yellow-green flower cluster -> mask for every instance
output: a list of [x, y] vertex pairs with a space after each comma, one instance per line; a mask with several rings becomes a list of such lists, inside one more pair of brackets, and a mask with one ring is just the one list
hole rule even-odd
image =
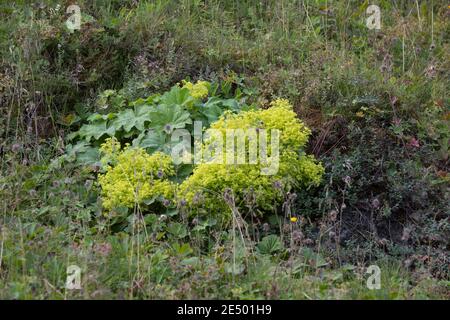
[[188, 81], [183, 81], [183, 88], [187, 88], [189, 91], [191, 96], [195, 98], [201, 99], [206, 97], [208, 94], [210, 85], [209, 82], [205, 81], [198, 81], [194, 84]]
[[122, 150], [112, 149], [111, 144], [117, 146], [114, 141], [110, 140], [101, 146], [102, 152], [107, 156], [114, 155], [113, 165], [108, 165], [104, 174], [99, 175], [99, 180], [102, 190], [103, 208], [110, 209], [121, 206], [133, 208], [136, 204], [140, 204], [145, 200], [160, 197], [167, 199], [171, 199], [174, 197], [175, 185], [166, 178], [175, 175], [171, 157], [163, 153], [158, 152], [150, 155], [142, 148], [134, 148], [127, 146]]
[[285, 99], [277, 99], [271, 103], [271, 107], [268, 109], [253, 110], [236, 114], [227, 111], [219, 120], [211, 125], [211, 128], [221, 130], [225, 135], [226, 129], [247, 129], [251, 128], [271, 130], [272, 129], [278, 129], [280, 132], [280, 149], [300, 150], [306, 144], [311, 133], [310, 129], [305, 126], [297, 117], [291, 104]]
[[[264, 110], [255, 110], [243, 112], [236, 114], [226, 113], [210, 127], [221, 131], [225, 140], [226, 134], [226, 129], [244, 129], [256, 128], [265, 129], [267, 133], [272, 129], [278, 129], [280, 133], [279, 154], [279, 167], [277, 173], [273, 175], [262, 175], [260, 161], [256, 164], [218, 164], [202, 163], [196, 166], [192, 175], [180, 185], [178, 195], [184, 198], [191, 207], [200, 206], [206, 208], [208, 212], [215, 214], [224, 214], [224, 219], [229, 211], [226, 204], [223, 200], [223, 192], [229, 188], [233, 190], [236, 204], [245, 206], [245, 199], [251, 189], [255, 199], [257, 207], [264, 210], [272, 208], [274, 204], [282, 200], [282, 191], [290, 190], [293, 186], [302, 187], [320, 183], [324, 170], [321, 164], [316, 161], [313, 156], [305, 155], [302, 151], [311, 132], [297, 117], [292, 107], [287, 100], [280, 99], [272, 102], [271, 108]], [[208, 147], [211, 140], [204, 142], [204, 148]], [[268, 146], [270, 146], [270, 134], [268, 134]], [[225, 157], [228, 152], [224, 149]]]
[[288, 110], [292, 110], [293, 107], [292, 106], [289, 101], [290, 100], [280, 98], [271, 102], [270, 105], [273, 108], [284, 108]]
[[120, 152], [121, 148], [120, 142], [114, 137], [111, 137], [106, 139], [104, 143], [100, 146], [99, 150], [102, 155], [101, 162], [103, 166], [107, 166], [109, 163], [114, 162], [116, 158], [118, 153]]

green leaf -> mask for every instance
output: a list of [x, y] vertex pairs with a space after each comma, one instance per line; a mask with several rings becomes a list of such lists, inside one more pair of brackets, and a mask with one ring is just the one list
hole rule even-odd
[[169, 209], [165, 214], [166, 216], [171, 217], [172, 217], [178, 214], [178, 210], [176, 209]]
[[176, 177], [176, 181], [178, 181], [180, 182], [184, 180], [190, 175], [192, 174], [194, 166], [191, 164], [180, 164], [176, 169], [176, 173], [177, 173]]
[[233, 99], [226, 99], [221, 101], [222, 106], [226, 107], [234, 111], [239, 111], [239, 104], [237, 100]]
[[90, 122], [95, 122], [100, 121], [105, 122], [105, 121], [113, 119], [115, 116], [115, 114], [114, 113], [102, 114], [95, 113], [91, 115], [86, 119]]
[[176, 242], [173, 246], [173, 249], [177, 255], [182, 256], [187, 256], [193, 252], [193, 250], [188, 243], [184, 243], [181, 245], [177, 243]]
[[170, 91], [165, 93], [161, 98], [160, 103], [167, 106], [173, 106], [175, 105], [187, 107], [187, 106], [191, 106], [194, 101], [194, 98], [189, 94], [189, 90], [186, 88], [181, 88], [177, 86], [173, 86]]
[[181, 239], [182, 238], [186, 237], [188, 233], [187, 230], [187, 229], [183, 224], [179, 223], [172, 223], [167, 227], [167, 231], [177, 238]]
[[80, 137], [85, 138], [89, 143], [94, 137], [94, 140], [98, 140], [104, 135], [114, 136], [115, 132], [115, 131], [114, 127], [111, 127], [107, 128], [106, 121], [105, 121], [93, 124], [86, 124], [81, 127], [78, 133]]
[[157, 197], [153, 197], [151, 198], [147, 198], [143, 200], [143, 203], [147, 205], [151, 205], [152, 204], [156, 201]]
[[118, 113], [117, 117], [111, 124], [116, 130], [120, 130], [123, 129], [127, 132], [128, 132], [133, 128], [134, 124], [135, 114], [134, 116], [134, 111], [130, 109], [126, 109], [126, 110], [119, 113]]
[[145, 224], [150, 226], [154, 225], [158, 220], [158, 216], [157, 218], [156, 214], [147, 214], [149, 215], [145, 215], [144, 220]]
[[137, 109], [137, 113], [131, 109], [127, 109], [118, 113], [116, 119], [110, 125], [116, 129], [114, 130], [119, 130], [123, 129], [126, 132], [130, 132], [134, 127], [140, 131], [144, 131], [145, 123], [150, 121], [150, 115], [149, 110], [147, 106], [138, 106]]
[[273, 254], [283, 249], [283, 246], [278, 236], [274, 235], [271, 235], [264, 237], [257, 247], [259, 252], [262, 254]]
[[205, 104], [201, 110], [200, 113], [207, 117], [209, 123], [211, 123], [217, 121], [224, 111], [219, 105], [221, 102], [220, 100], [215, 98], [211, 98]]
[[209, 124], [218, 120], [225, 110], [240, 111], [240, 109], [238, 101], [234, 99], [225, 99], [223, 100], [217, 97], [210, 97], [200, 110], [200, 114], [204, 115], [208, 120]]
[[301, 256], [302, 254], [306, 261], [308, 261], [311, 266], [316, 267], [323, 267], [329, 264], [326, 262], [322, 255], [313, 251], [311, 248], [305, 247], [300, 251]]
[[205, 221], [200, 223], [191, 230], [197, 232], [198, 232], [206, 230], [209, 227], [213, 226], [217, 224], [217, 219], [211, 218], [210, 218]]
[[192, 266], [194, 267], [199, 265], [200, 263], [200, 261], [198, 257], [191, 257], [189, 258], [184, 259], [181, 261], [181, 265], [188, 266]]
[[241, 263], [235, 263], [235, 264], [227, 262], [224, 266], [226, 272], [230, 274], [238, 275], [242, 273], [245, 269], [245, 266]]
[[166, 142], [166, 138], [167, 136], [164, 132], [160, 131], [150, 130], [146, 133], [141, 135], [133, 141], [133, 145], [136, 146], [147, 149], [149, 149], [150, 153], [152, 153], [156, 151], [163, 150]]
[[154, 94], [150, 96], [144, 99], [145, 98], [138, 98], [138, 99], [134, 101], [129, 103], [130, 106], [134, 106], [147, 105], [152, 105], [159, 102], [161, 97], [161, 95], [159, 94]]
[[100, 162], [100, 154], [98, 149], [93, 147], [87, 147], [85, 151], [78, 153], [77, 156], [76, 163], [82, 165], [89, 165], [94, 164]]
[[168, 133], [175, 129], [185, 128], [186, 124], [191, 124], [192, 120], [188, 111], [184, 110], [181, 106], [177, 105], [171, 106], [163, 105], [159, 105], [151, 111], [151, 123], [150, 127], [159, 130], [164, 130]]

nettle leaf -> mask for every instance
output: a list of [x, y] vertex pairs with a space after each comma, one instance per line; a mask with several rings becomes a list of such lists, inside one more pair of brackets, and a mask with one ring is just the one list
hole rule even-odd
[[185, 107], [192, 105], [195, 100], [190, 94], [188, 89], [186, 88], [181, 88], [177, 86], [174, 86], [170, 91], [161, 96], [160, 103], [169, 106], [177, 105]]
[[99, 140], [103, 135], [114, 136], [115, 132], [115, 128], [112, 126], [108, 128], [107, 129], [107, 125], [106, 120], [102, 122], [91, 124], [86, 124], [81, 127], [78, 133], [79, 136], [86, 139], [89, 143], [94, 137], [94, 140]]
[[159, 130], [164, 130], [168, 133], [171, 133], [172, 130], [175, 129], [185, 128], [186, 124], [191, 124], [192, 120], [189, 112], [183, 109], [181, 106], [177, 105], [168, 106], [166, 105], [160, 105], [151, 110], [151, 118], [152, 122], [150, 127]]

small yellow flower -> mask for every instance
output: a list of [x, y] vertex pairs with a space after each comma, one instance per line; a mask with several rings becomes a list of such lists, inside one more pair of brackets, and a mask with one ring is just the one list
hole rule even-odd
[[291, 217], [290, 220], [292, 223], [296, 223], [298, 220], [298, 218], [296, 217]]
[[358, 112], [356, 112], [356, 116], [361, 118], [364, 117], [364, 113], [360, 111]]

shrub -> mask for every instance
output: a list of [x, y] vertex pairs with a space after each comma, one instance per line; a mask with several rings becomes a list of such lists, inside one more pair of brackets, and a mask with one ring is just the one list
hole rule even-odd
[[[293, 187], [302, 188], [319, 183], [324, 170], [321, 164], [316, 162], [313, 156], [306, 155], [303, 150], [311, 132], [298, 118], [287, 100], [280, 99], [272, 102], [270, 109], [245, 111], [238, 114], [225, 113], [218, 121], [212, 124], [211, 128], [218, 130], [226, 137], [225, 129], [264, 129], [268, 131], [272, 129], [278, 129], [280, 133], [279, 142], [279, 169], [274, 175], [267, 175], [261, 170], [264, 166], [260, 158], [256, 164], [243, 164], [209, 163], [204, 161], [194, 168], [193, 174], [179, 186], [179, 196], [184, 198], [189, 206], [193, 208], [204, 208], [206, 213], [219, 214], [228, 212], [226, 203], [223, 199], [223, 194], [226, 189], [232, 189], [234, 200], [237, 205], [245, 205], [244, 201], [251, 192], [256, 208], [263, 210], [274, 209], [274, 205], [279, 204], [282, 198], [283, 191], [290, 191]], [[203, 146], [204, 151], [214, 143], [212, 138], [204, 141]], [[229, 150], [224, 149], [225, 158], [230, 155]], [[250, 140], [247, 135], [245, 142], [247, 146]], [[248, 148], [246, 148], [247, 158], [248, 154]], [[225, 214], [224, 219], [228, 219]]]

